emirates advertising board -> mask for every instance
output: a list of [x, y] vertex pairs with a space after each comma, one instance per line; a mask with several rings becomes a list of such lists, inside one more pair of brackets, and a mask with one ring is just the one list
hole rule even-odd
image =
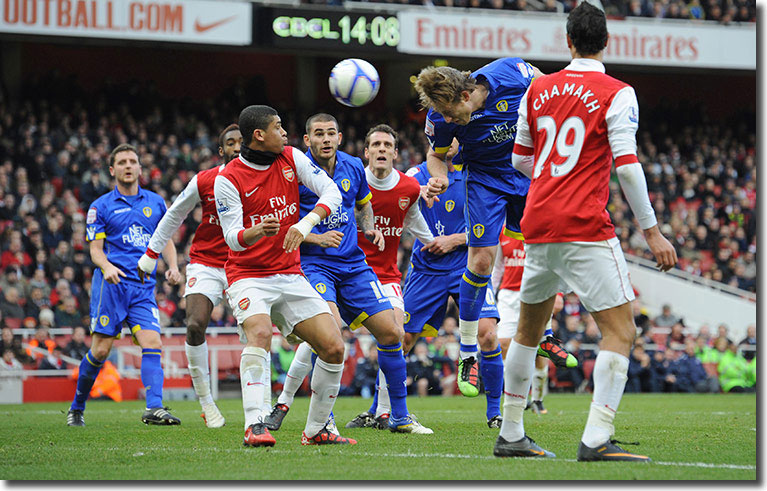
[[181, 0], [172, 1], [130, 0], [0, 0], [0, 32], [37, 35], [129, 39], [134, 40], [233, 45], [250, 45], [252, 38], [252, 8], [250, 2]]
[[[538, 15], [513, 14], [492, 16], [480, 14], [468, 15], [409, 10], [398, 13], [401, 38], [397, 50], [409, 54], [490, 58], [517, 56], [531, 60], [569, 61], [570, 55], [566, 42], [566, 16], [554, 14]], [[712, 23], [702, 25], [684, 21], [630, 20], [608, 20], [609, 41], [604, 60], [608, 63], [637, 65], [750, 70], [756, 70], [756, 24], [722, 26]]]

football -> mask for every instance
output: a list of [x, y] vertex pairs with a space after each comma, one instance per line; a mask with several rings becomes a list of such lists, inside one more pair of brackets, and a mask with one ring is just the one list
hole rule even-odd
[[331, 71], [329, 79], [329, 89], [334, 98], [342, 104], [352, 107], [361, 107], [372, 101], [378, 93], [380, 82], [377, 70], [368, 61], [354, 58], [340, 61]]

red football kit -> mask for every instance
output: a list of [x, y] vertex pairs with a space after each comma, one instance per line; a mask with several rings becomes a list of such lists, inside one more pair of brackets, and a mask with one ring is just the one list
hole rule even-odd
[[627, 84], [605, 74], [603, 65], [593, 60], [574, 60], [567, 68], [561, 71], [535, 79], [520, 103], [520, 121], [514, 152], [518, 155], [533, 155], [534, 163], [533, 174], [521, 226], [526, 243], [544, 243], [586, 241], [590, 242], [606, 240], [616, 236], [606, 207], [609, 196], [609, 182], [613, 158], [617, 166], [637, 163], [635, 133], [638, 123], [638, 106], [633, 88]]
[[373, 208], [375, 227], [382, 232], [385, 240], [385, 247], [382, 252], [358, 230], [358, 244], [367, 256], [366, 260], [378, 277], [381, 283], [399, 283], [402, 276], [397, 264], [397, 254], [403, 229], [407, 224], [406, 218], [412, 206], [420, 217], [417, 202], [420, 191], [420, 185], [416, 180], [395, 169], [386, 179], [386, 184], [382, 186], [376, 186], [376, 180], [370, 171], [366, 168], [366, 173], [372, 196], [371, 203]]
[[[317, 206], [323, 207], [328, 214], [338, 206], [340, 194], [331, 179], [317, 167], [300, 151], [292, 147], [286, 147], [271, 165], [259, 165], [248, 162], [241, 156], [233, 160], [216, 176], [214, 186], [217, 210], [225, 240], [230, 249], [225, 271], [230, 286], [239, 279], [265, 277], [277, 274], [301, 274], [299, 248], [289, 254], [284, 251], [283, 245], [288, 229], [299, 221], [299, 183], [306, 185], [320, 197]], [[262, 238], [249, 247], [242, 238], [245, 230], [260, 223], [263, 219], [270, 216], [279, 219], [280, 229], [276, 235]]]

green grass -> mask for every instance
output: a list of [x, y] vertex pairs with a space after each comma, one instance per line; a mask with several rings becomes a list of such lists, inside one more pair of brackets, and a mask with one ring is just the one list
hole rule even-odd
[[616, 421], [617, 439], [642, 443], [627, 449], [653, 457], [653, 463], [577, 463], [574, 458], [590, 402], [590, 395], [550, 394], [545, 401], [550, 414], [542, 416], [525, 413], [526, 430], [538, 443], [557, 454], [556, 460], [495, 459], [491, 453], [498, 431], [486, 428], [484, 413], [484, 398], [410, 398], [409, 406], [423, 424], [434, 429], [435, 435], [407, 435], [369, 429], [346, 430], [341, 427], [371, 402], [357, 398], [339, 398], [334, 412], [342, 434], [360, 440], [357, 446], [330, 447], [300, 446], [300, 440], [309, 400], [297, 399], [280, 431], [274, 433], [277, 443], [272, 449], [243, 448], [243, 413], [239, 399], [218, 402], [228, 421], [224, 428], [215, 430], [204, 427], [197, 401], [170, 402], [174, 414], [183, 419], [180, 427], [151, 427], [141, 424], [142, 402], [88, 402], [85, 428], [70, 428], [65, 425], [66, 403], [0, 405], [0, 480], [34, 479], [272, 479], [352, 479], [531, 480], [633, 479], [756, 480], [756, 397], [752, 395], [625, 395]]

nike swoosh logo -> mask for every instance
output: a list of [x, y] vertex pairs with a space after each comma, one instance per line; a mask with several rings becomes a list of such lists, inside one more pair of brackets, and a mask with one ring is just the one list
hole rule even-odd
[[215, 198], [212, 198], [208, 197], [207, 200], [211, 202], [215, 201]]
[[249, 382], [245, 385], [249, 386], [256, 385], [263, 385], [262, 383], [258, 382]]
[[257, 185], [252, 191], [248, 192], [245, 193], [245, 197], [250, 197], [255, 191], [259, 189], [259, 188]]
[[232, 16], [209, 24], [201, 24], [198, 18], [195, 21], [194, 28], [197, 33], [202, 33], [226, 23], [236, 18], [236, 16]]

